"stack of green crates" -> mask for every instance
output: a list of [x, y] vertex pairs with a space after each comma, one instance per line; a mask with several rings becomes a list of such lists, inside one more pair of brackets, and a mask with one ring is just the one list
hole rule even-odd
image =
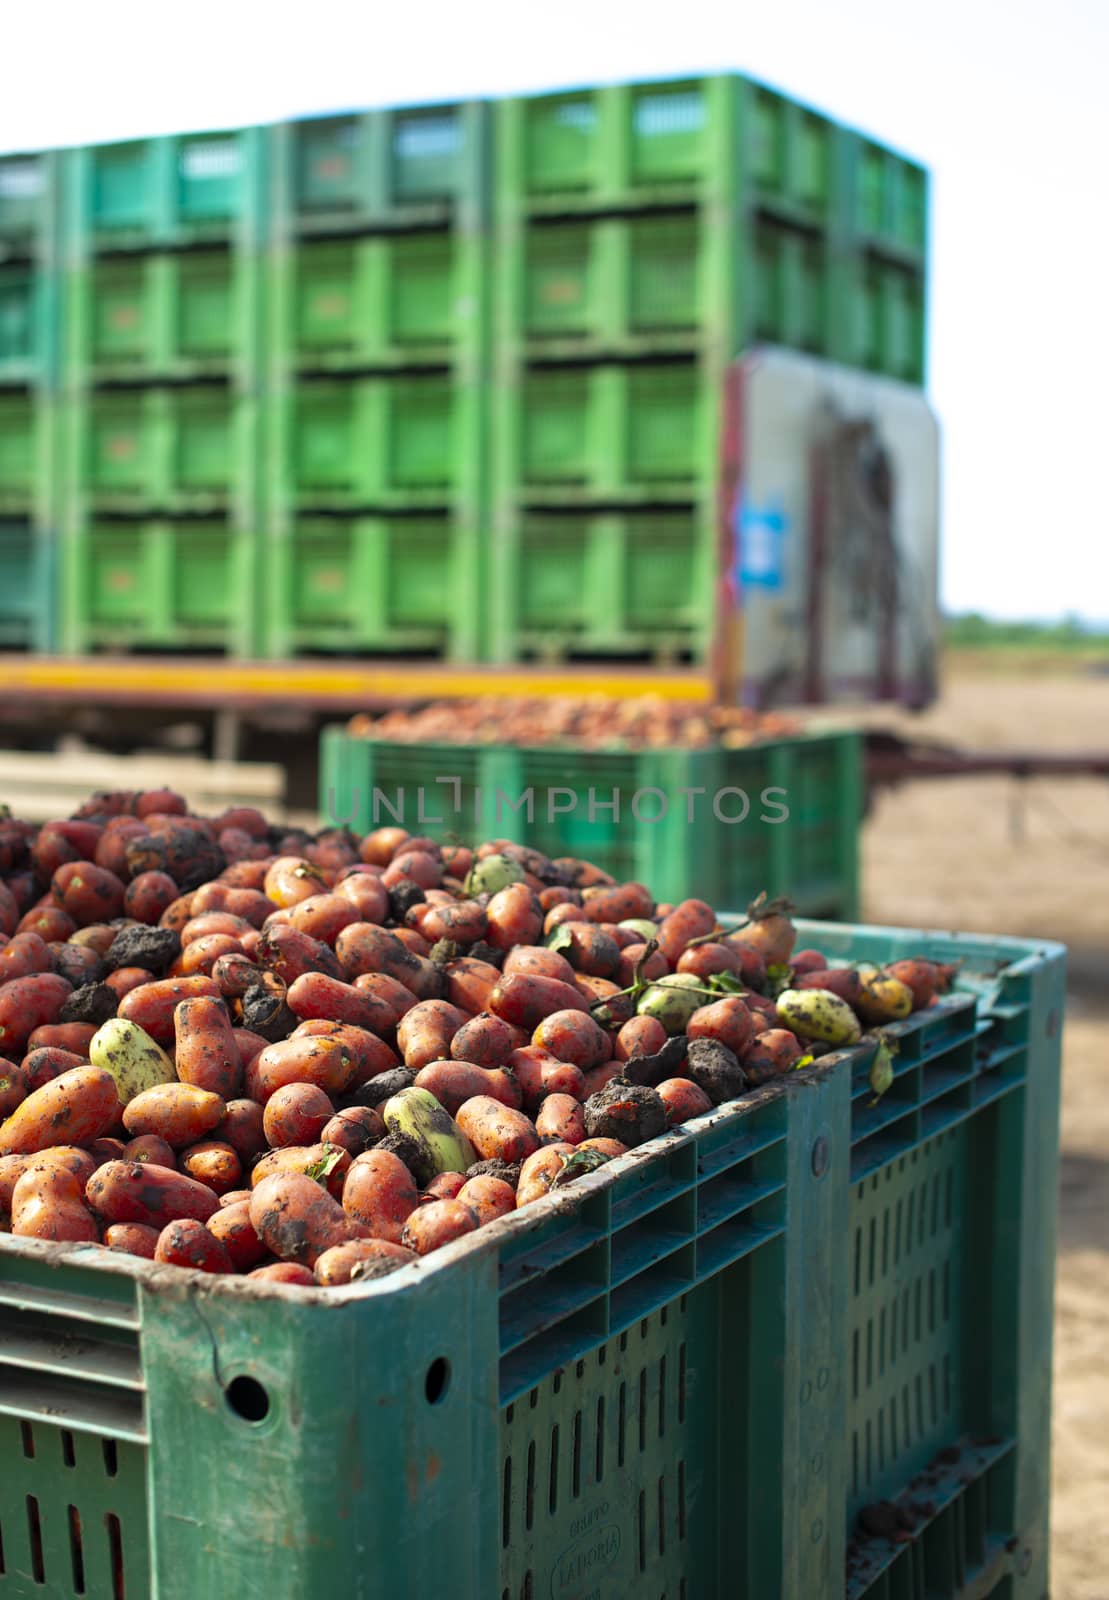
[[912, 383], [923, 383], [927, 181], [922, 169], [751, 80], [732, 74], [503, 99], [331, 115], [266, 127], [162, 137], [0, 161], [0, 572], [21, 565], [0, 606], [0, 643], [48, 644], [39, 555], [57, 529], [61, 577], [57, 640], [69, 651], [116, 647], [271, 655], [409, 653], [467, 662], [594, 657], [704, 661], [712, 632], [719, 404], [726, 363], [762, 340]]
[[68, 155], [64, 204], [65, 304], [64, 326], [65, 564], [63, 640], [70, 651], [120, 645], [152, 649], [203, 648], [248, 654], [259, 648], [252, 596], [261, 512], [258, 493], [261, 242], [267, 139], [260, 129], [139, 140], [77, 150]]
[[49, 649], [53, 643], [55, 526], [55, 407], [57, 307], [56, 158], [47, 153], [0, 156], [0, 649]]
[[277, 656], [324, 649], [350, 653], [414, 651], [457, 659], [476, 659], [482, 643], [474, 605], [458, 603], [481, 560], [486, 339], [488, 115], [482, 104], [455, 104], [330, 117], [292, 123], [273, 130], [274, 173], [267, 378], [269, 526], [267, 544], [268, 650]]
[[722, 373], [736, 353], [763, 340], [915, 383], [923, 382], [925, 173], [803, 107], [738, 75], [604, 87], [504, 101], [498, 109], [496, 214], [498, 227], [497, 362], [493, 440], [496, 603], [491, 618], [491, 650], [496, 660], [568, 652], [704, 659], [710, 647]]

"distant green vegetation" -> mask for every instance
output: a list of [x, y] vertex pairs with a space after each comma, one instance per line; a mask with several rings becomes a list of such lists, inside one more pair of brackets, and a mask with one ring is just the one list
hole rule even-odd
[[993, 649], [1030, 651], [1059, 652], [1094, 658], [1109, 653], [1109, 628], [1084, 623], [1076, 616], [1069, 616], [1056, 623], [1029, 621], [1000, 621], [972, 612], [944, 619], [944, 644], [950, 649], [963, 650]]

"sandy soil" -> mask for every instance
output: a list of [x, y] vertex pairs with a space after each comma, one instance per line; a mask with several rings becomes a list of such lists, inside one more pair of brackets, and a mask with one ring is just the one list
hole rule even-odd
[[[1056, 1317], [1052, 1600], [1109, 1600], [1109, 1557], [1104, 1530], [1109, 1494], [1109, 1100], [1102, 1077], [1109, 1038], [1109, 785], [1104, 780], [983, 778], [919, 782], [878, 796], [863, 834], [864, 920], [1057, 938], [1071, 946], [1070, 987], [1064, 1043], [1061, 1204]], [[1105, 749], [1109, 744], [1109, 677], [973, 672], [962, 665], [948, 678], [939, 704], [925, 716], [900, 718], [876, 711], [869, 720], [935, 738], [987, 747]]]

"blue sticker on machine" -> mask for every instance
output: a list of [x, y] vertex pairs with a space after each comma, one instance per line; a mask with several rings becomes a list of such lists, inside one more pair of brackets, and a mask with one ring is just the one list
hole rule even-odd
[[770, 500], [760, 507], [740, 502], [737, 507], [736, 520], [737, 581], [740, 589], [756, 587], [771, 590], [781, 589], [784, 579], [784, 548], [790, 522], [780, 500]]

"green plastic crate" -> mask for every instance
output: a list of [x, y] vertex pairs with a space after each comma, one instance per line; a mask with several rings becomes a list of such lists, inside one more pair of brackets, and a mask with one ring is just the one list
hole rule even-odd
[[[25, 388], [41, 398], [55, 385], [60, 322], [58, 252], [58, 156], [52, 152], [0, 156], [0, 385]], [[0, 404], [16, 397], [0, 393]], [[41, 498], [45, 491], [36, 491], [34, 498]]]
[[870, 142], [859, 139], [854, 151], [851, 224], [853, 233], [894, 251], [921, 256], [927, 247], [927, 175], [923, 169]]
[[849, 364], [912, 383], [923, 383], [924, 319], [924, 286], [916, 273], [902, 265], [888, 262], [873, 254], [865, 254], [854, 261], [851, 271], [851, 303], [853, 316], [848, 328], [853, 340], [849, 355]]
[[[833, 1472], [841, 1473], [850, 1547], [847, 1600], [877, 1600], [916, 1594], [1038, 1600], [1047, 1590], [1051, 1354], [1058, 1166], [1059, 1082], [1065, 975], [1063, 948], [1020, 940], [811, 925], [802, 927], [800, 939], [837, 959], [883, 962], [918, 953], [959, 964], [958, 994], [890, 1030], [898, 1043], [892, 1086], [876, 1104], [868, 1079], [873, 1046], [856, 1055], [851, 1067], [849, 1196], [834, 1265], [835, 1282], [848, 1290], [840, 1366], [843, 1411]], [[856, 1518], [863, 1505], [892, 1498], [902, 1500], [918, 1524], [915, 1538], [902, 1542], [858, 1535]]]
[[494, 660], [637, 655], [657, 660], [706, 659], [714, 619], [706, 597], [711, 595], [713, 547], [705, 535], [711, 518], [698, 507], [675, 505], [624, 510], [560, 509], [503, 512], [486, 552], [488, 604], [484, 646]]
[[176, 649], [200, 648], [247, 655], [254, 647], [255, 606], [243, 602], [253, 591], [255, 556], [253, 527], [241, 527], [228, 517], [163, 518], [100, 520], [79, 523], [67, 552], [64, 639], [67, 654], [102, 648]]
[[[19, 1378], [44, 1339], [84, 1332], [79, 1377], [60, 1374], [56, 1359], [2, 1398], [6, 1474], [0, 1504], [6, 1561], [0, 1594], [22, 1596], [40, 1576], [57, 1596], [83, 1592], [102, 1600], [119, 1593], [157, 1593], [163, 1600], [214, 1592], [233, 1566], [238, 1584], [292, 1599], [339, 1580], [352, 1596], [377, 1597], [441, 1584], [448, 1541], [452, 1589], [469, 1600], [547, 1592], [577, 1594], [587, 1560], [606, 1600], [636, 1592], [716, 1595], [748, 1566], [775, 1577], [783, 1564], [782, 1539], [745, 1506], [744, 1450], [720, 1448], [730, 1435], [774, 1452], [778, 1413], [796, 1403], [745, 1370], [744, 1353], [781, 1336], [785, 1303], [775, 1300], [786, 1259], [785, 1201], [807, 1130], [780, 1089], [628, 1163], [623, 1177], [518, 1217], [476, 1251], [452, 1251], [379, 1287], [300, 1297], [218, 1284], [213, 1295], [118, 1259], [92, 1265], [87, 1250], [61, 1263], [25, 1240], [0, 1242], [0, 1307]], [[273, 1535], [251, 1526], [248, 1463], [264, 1471], [270, 1508], [318, 1495], [310, 1519]], [[327, 1472], [308, 1466], [316, 1451], [326, 1452]], [[176, 1515], [146, 1517], [164, 1502]]]
[[483, 241], [452, 229], [303, 241], [283, 252], [276, 265], [283, 276], [274, 293], [279, 319], [276, 353], [292, 365], [316, 370], [379, 365], [443, 363], [453, 360], [459, 348], [476, 338], [480, 292], [474, 281], [483, 269]]
[[29, 264], [20, 263], [0, 267], [0, 381], [20, 381], [35, 370], [39, 346], [39, 324], [36, 274]]
[[215, 383], [175, 388], [123, 388], [86, 391], [73, 402], [72, 419], [77, 486], [89, 504], [102, 510], [179, 510], [207, 512], [247, 501], [256, 475], [257, 404], [230, 386]]
[[54, 200], [55, 156], [49, 152], [3, 154], [0, 158], [0, 260], [7, 256], [24, 257], [36, 254], [41, 240], [49, 232]]
[[279, 125], [270, 130], [278, 186], [278, 212], [290, 232], [357, 230], [385, 225], [415, 226], [442, 223], [458, 216], [476, 216], [484, 208], [488, 108], [480, 102], [398, 108], [305, 119]]
[[[466, 1600], [679, 1595], [686, 1600], [876, 1600], [925, 1594], [938, 1600], [1038, 1600], [1047, 1590], [1048, 1421], [1063, 962], [1059, 947], [802, 923], [801, 941], [855, 959], [922, 953], [962, 960], [978, 994], [961, 993], [898, 1027], [900, 1109], [879, 1165], [858, 1105], [867, 1047], [766, 1087], [389, 1279], [323, 1294], [186, 1275], [83, 1247], [0, 1239], [0, 1316], [5, 1334], [0, 1403], [7, 1471], [0, 1487], [4, 1600], [45, 1592], [107, 1600], [134, 1593], [184, 1600], [234, 1582], [288, 1600], [337, 1584], [361, 1600], [440, 1589], [449, 1550], [451, 1592]], [[852, 1445], [867, 1417], [857, 1395], [856, 1333], [874, 1314], [931, 1276], [950, 1285], [943, 1315], [888, 1364], [924, 1372], [946, 1357], [956, 1401], [943, 1419], [928, 1506], [912, 1541], [856, 1544], [845, 1567]], [[921, 1448], [904, 1453], [890, 1491], [905, 1493]]]
[[0, 512], [12, 511], [21, 512], [33, 505], [39, 488], [39, 455], [43, 418], [34, 392], [22, 390], [0, 391]]
[[688, 498], [703, 457], [706, 404], [702, 375], [694, 361], [663, 364], [535, 367], [527, 372], [516, 397], [518, 454], [515, 476], [522, 493], [586, 494], [594, 498], [637, 496], [651, 499], [668, 494]]
[[597, 209], [657, 203], [720, 189], [729, 172], [738, 129], [746, 149], [753, 182], [765, 196], [819, 216], [830, 210], [834, 201], [837, 128], [831, 121], [735, 75], [589, 88], [502, 102], [499, 136], [505, 175], [517, 194], [535, 209], [587, 204]]
[[467, 436], [464, 413], [478, 404], [476, 396], [463, 392], [447, 371], [364, 377], [342, 380], [302, 380], [282, 402], [287, 447], [282, 465], [291, 482], [293, 496], [303, 504], [321, 507], [450, 504], [474, 468], [464, 446]]
[[0, 384], [32, 387], [40, 391], [51, 388], [56, 379], [56, 362], [60, 321], [58, 301], [59, 276], [54, 261], [54, 237], [52, 232], [36, 237], [33, 247], [24, 255], [17, 236], [12, 254], [5, 254], [3, 239], [0, 235]]
[[704, 322], [711, 320], [711, 309], [705, 305], [703, 226], [698, 212], [692, 209], [641, 217], [540, 219], [527, 226], [523, 239], [522, 282], [515, 288], [523, 300], [520, 319], [524, 336], [540, 345], [553, 340], [612, 345], [642, 339], [656, 347], [666, 339], [684, 347]]
[[762, 340], [818, 354], [831, 352], [837, 338], [830, 314], [834, 299], [829, 248], [823, 235], [760, 215], [743, 235], [734, 222], [732, 244], [738, 256], [739, 293], [721, 295], [717, 281], [718, 261], [729, 241], [720, 239], [720, 222], [708, 211], [692, 207], [638, 216], [531, 220], [505, 237], [505, 273], [520, 280], [506, 284], [510, 337], [524, 344], [529, 355], [636, 355], [697, 350], [707, 342], [725, 348]]
[[594, 751], [562, 746], [530, 749], [391, 743], [356, 738], [335, 726], [321, 736], [320, 813], [362, 831], [394, 821], [397, 810], [412, 832], [524, 839], [552, 856], [583, 855], [619, 879], [647, 882], [660, 898], [675, 900], [690, 895], [744, 906], [760, 892], [790, 895], [801, 912], [851, 918], [858, 913], [857, 831], [861, 810], [861, 745], [853, 730], [770, 741], [738, 750]]
[[799, 228], [767, 218], [758, 218], [749, 240], [748, 323], [743, 345], [764, 342], [834, 359], [842, 358], [843, 346], [831, 252], [826, 241]]
[[69, 222], [75, 247], [83, 257], [101, 249], [143, 248], [237, 238], [245, 242], [258, 239], [264, 213], [266, 143], [264, 129], [251, 128], [176, 135], [80, 148], [69, 153]]
[[54, 599], [53, 590], [53, 543], [48, 533], [38, 528], [33, 520], [0, 519], [0, 648], [49, 650], [52, 640]]
[[763, 85], [748, 81], [737, 84], [741, 133], [751, 183], [761, 203], [798, 215], [827, 216], [834, 211], [838, 197], [838, 171], [844, 140], [852, 137], [830, 120]]
[[185, 379], [210, 375], [248, 377], [256, 358], [259, 258], [238, 250], [218, 247], [193, 251], [95, 257], [71, 277], [67, 361], [71, 380], [79, 385], [106, 379]]
[[332, 651], [346, 654], [418, 652], [465, 660], [472, 652], [470, 624], [459, 613], [458, 596], [465, 590], [460, 557], [463, 540], [456, 519], [448, 512], [415, 516], [373, 515], [294, 519], [288, 536], [271, 538], [266, 563], [271, 586], [267, 645], [270, 656], [280, 657], [314, 651]]

